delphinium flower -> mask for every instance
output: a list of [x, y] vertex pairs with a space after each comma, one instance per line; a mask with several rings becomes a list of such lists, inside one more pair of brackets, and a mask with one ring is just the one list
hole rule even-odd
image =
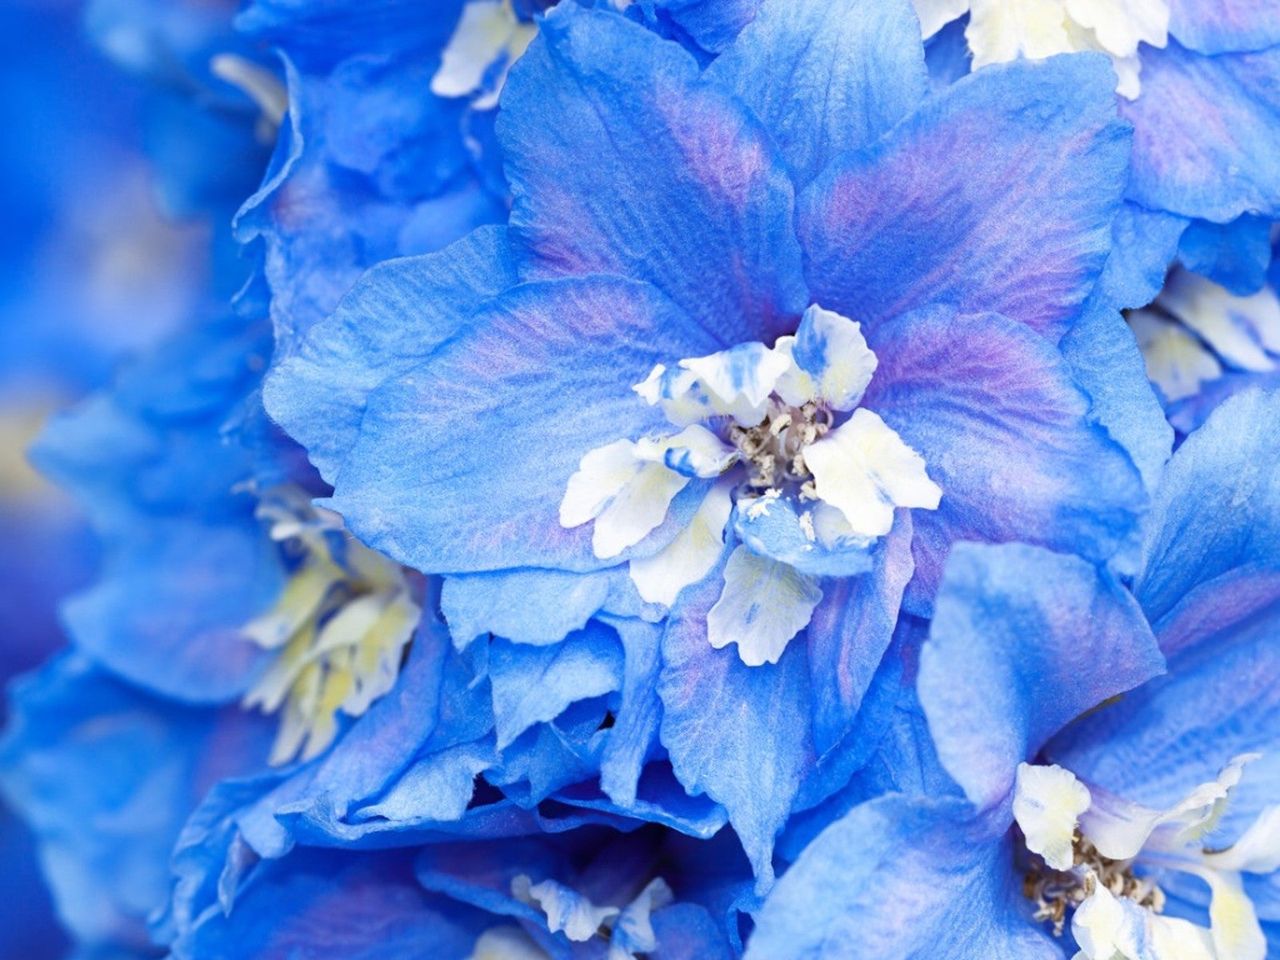
[[[1149, 482], [1168, 453], [1169, 436], [1131, 343], [1096, 349], [1098, 330], [1124, 329], [1116, 313], [1084, 325], [1081, 310], [1105, 262], [1125, 174], [1128, 134], [1116, 119], [1110, 64], [1087, 55], [991, 68], [931, 96], [916, 19], [904, 4], [768, 3], [704, 71], [686, 50], [610, 11], [560, 4], [505, 80], [497, 129], [515, 199], [508, 227], [485, 227], [441, 253], [378, 266], [267, 380], [266, 405], [336, 488], [330, 505], [365, 543], [418, 570], [446, 575], [440, 605], [460, 648], [492, 635], [518, 689], [534, 689], [549, 664], [572, 663], [592, 678], [618, 670], [616, 644], [586, 637], [621, 636], [621, 704], [608, 729], [629, 745], [582, 767], [624, 811], [644, 797], [644, 771], [669, 764], [685, 790], [722, 803], [767, 889], [772, 839], [796, 803], [818, 803], [865, 761], [871, 738], [852, 736], [860, 704], [902, 611], [927, 617], [951, 542], [1027, 540], [1099, 563], [1127, 561]], [[500, 749], [525, 723], [523, 701], [493, 698]]]
[[1279, 482], [1274, 455], [1280, 398], [1254, 389], [1226, 401], [1177, 451], [1159, 488], [1132, 597], [1109, 576], [1075, 560], [1024, 547], [963, 547], [952, 553], [920, 665], [919, 694], [941, 762], [956, 782], [949, 797], [887, 796], [858, 807], [821, 834], [784, 877], [762, 913], [749, 956], [777, 958], [875, 954], [892, 957], [1072, 956], [1085, 960], [1262, 960], [1278, 941], [1273, 890], [1277, 866], [1277, 758], [1276, 555]]

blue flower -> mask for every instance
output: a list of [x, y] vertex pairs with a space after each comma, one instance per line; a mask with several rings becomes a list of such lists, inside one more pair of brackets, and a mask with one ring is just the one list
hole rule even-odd
[[920, 664], [919, 695], [941, 762], [956, 783], [949, 796], [889, 795], [859, 806], [819, 835], [784, 877], [763, 910], [748, 957], [816, 957], [837, 946], [854, 954], [892, 944], [887, 956], [986, 957], [996, 955], [1064, 957], [1052, 934], [1070, 932], [1083, 958], [1263, 958], [1276, 941], [1274, 900], [1277, 758], [1269, 751], [1277, 736], [1275, 629], [1278, 484], [1273, 451], [1280, 397], [1251, 390], [1223, 404], [1175, 455], [1159, 488], [1132, 597], [1109, 576], [1075, 560], [1015, 545], [958, 547], [952, 554]]
[[[1132, 345], [1093, 349], [1121, 326], [1118, 314], [1097, 312], [1083, 331], [1083, 308], [1106, 259], [1127, 156], [1127, 133], [1114, 116], [1110, 67], [1091, 56], [993, 68], [930, 97], [917, 21], [903, 5], [767, 4], [704, 72], [685, 50], [609, 12], [562, 5], [550, 14], [504, 88], [498, 133], [515, 199], [509, 226], [483, 228], [442, 253], [378, 266], [267, 380], [266, 404], [336, 488], [332, 503], [359, 538], [415, 569], [448, 575], [441, 600], [461, 645], [488, 629], [519, 643], [550, 643], [599, 619], [666, 619], [665, 629], [625, 653], [621, 724], [636, 730], [626, 775], [601, 769], [611, 796], [626, 803], [649, 750], [665, 750], [684, 788], [724, 803], [766, 886], [772, 838], [821, 757], [847, 772], [862, 748], [846, 739], [901, 609], [927, 616], [952, 541], [1028, 539], [1102, 563], [1129, 550], [1146, 494], [1135, 460], [1158, 469], [1169, 442]], [[852, 463], [878, 506], [861, 517], [837, 477]], [[761, 632], [727, 650], [708, 641], [746, 625]], [[860, 359], [847, 371], [827, 357], [836, 342]], [[751, 590], [766, 588], [778, 607], [751, 604]], [[1074, 370], [1100, 386], [1093, 404]], [[609, 654], [596, 653], [593, 670], [610, 673]]]
[[733, 902], [748, 873], [746, 864], [721, 842], [692, 842], [650, 826], [630, 836], [594, 827], [561, 834], [443, 842], [382, 852], [302, 850], [265, 865], [228, 914], [213, 910], [175, 945], [174, 957], [288, 955], [394, 958], [420, 956], [425, 945], [440, 956], [496, 960], [540, 960], [595, 957], [623, 960], [665, 955], [725, 960], [735, 955], [737, 913]]

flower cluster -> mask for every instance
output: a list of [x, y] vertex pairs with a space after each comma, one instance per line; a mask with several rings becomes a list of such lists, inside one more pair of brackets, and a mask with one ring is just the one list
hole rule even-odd
[[[63, 58], [27, 53], [14, 127], [44, 133], [55, 113], [66, 137], [0, 153], [28, 206], [15, 211], [1, 302], [16, 334], [0, 368], [0, 437], [19, 450], [55, 404], [25, 463], [0, 454], [0, 510], [20, 539], [4, 563], [10, 631], [0, 663], [11, 683], [0, 751], [1, 838], [30, 830], [52, 907], [0, 914], [19, 955], [131, 958], [545, 960], [1265, 960], [1280, 953], [1280, 4], [1143, 0], [95, 0], [84, 9], [0, 13]], [[121, 115], [74, 105], [60, 43], [80, 29], [96, 50], [94, 87]]]

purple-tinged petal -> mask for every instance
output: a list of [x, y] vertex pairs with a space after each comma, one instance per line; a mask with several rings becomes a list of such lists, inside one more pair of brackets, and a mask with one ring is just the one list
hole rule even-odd
[[792, 219], [792, 186], [765, 133], [740, 102], [700, 80], [696, 63], [681, 47], [616, 14], [562, 3], [542, 21], [540, 36], [513, 69], [505, 89], [498, 127], [514, 196], [511, 229], [522, 276], [529, 279], [605, 272], [648, 281], [664, 292], [726, 347], [748, 340], [771, 340], [790, 329], [807, 303]]
[[962, 312], [999, 311], [1056, 340], [1068, 327], [1074, 313], [1094, 285], [1110, 249], [1112, 221], [1118, 209], [1129, 143], [1129, 133], [1115, 117], [1112, 70], [1103, 58], [1073, 56], [987, 67], [932, 99], [872, 147], [837, 159], [799, 198], [798, 223], [813, 299], [871, 328], [914, 307], [942, 303]]
[[881, 364], [864, 399], [924, 459], [930, 476], [944, 491], [938, 510], [913, 512], [916, 573], [905, 602], [912, 612], [926, 612], [951, 543], [962, 540], [993, 542], [1026, 541], [1103, 562], [1128, 543], [1147, 498], [1139, 474], [1124, 450], [1090, 419], [1090, 405], [1056, 349], [1022, 325], [997, 315], [957, 317], [945, 309], [921, 310], [878, 326], [869, 338]]
[[1020, 544], [993, 546], [959, 543], [950, 554], [928, 639], [920, 654], [919, 694], [942, 764], [979, 809], [997, 808], [1010, 800], [1017, 764], [1028, 760], [1064, 725], [1108, 698], [1132, 689], [1164, 670], [1164, 660], [1136, 602], [1118, 583], [1083, 560]]
[[1188, 51], [1171, 39], [1166, 49], [1145, 48], [1142, 57], [1142, 95], [1135, 101], [1121, 100], [1121, 112], [1135, 127], [1128, 197], [1146, 207], [1219, 222], [1231, 221], [1247, 211], [1273, 217], [1280, 214], [1280, 46], [1256, 53], [1205, 56]]
[[707, 69], [705, 78], [735, 93], [760, 119], [789, 164], [798, 186], [810, 182], [838, 153], [867, 146], [918, 106], [926, 92], [927, 78], [918, 22], [907, 0], [767, 0], [736, 42]]
[[1280, 9], [1270, 0], [1216, 0], [1208, 4], [1201, 0], [1169, 0], [1169, 30], [1184, 47], [1207, 55], [1235, 51], [1260, 50], [1280, 43]]

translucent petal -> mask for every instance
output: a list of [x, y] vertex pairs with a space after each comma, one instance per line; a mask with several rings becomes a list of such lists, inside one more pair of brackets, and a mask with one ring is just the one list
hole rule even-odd
[[817, 493], [820, 498], [841, 510], [856, 535], [864, 537], [884, 536], [892, 526], [893, 510], [895, 506], [936, 509], [943, 491], [928, 477], [923, 458], [904, 443], [897, 433], [872, 411], [860, 408], [842, 425], [804, 451], [805, 462], [813, 474]]
[[835, 410], [846, 411], [854, 409], [862, 397], [878, 365], [877, 358], [867, 345], [859, 324], [838, 313], [824, 309], [815, 304], [807, 308], [800, 323], [791, 353], [794, 363], [814, 379], [817, 396]]
[[559, 512], [560, 524], [569, 529], [584, 524], [596, 518], [622, 489], [635, 478], [641, 467], [634, 454], [634, 443], [624, 439], [593, 449], [581, 458], [578, 470], [569, 478]]
[[1014, 817], [1025, 836], [1028, 849], [1040, 855], [1051, 868], [1062, 871], [1069, 870], [1073, 863], [1073, 838], [1080, 815], [1090, 806], [1091, 796], [1087, 788], [1069, 771], [1057, 766], [1034, 766], [1023, 762], [1018, 766], [1013, 808]]
[[592, 545], [595, 556], [605, 559], [613, 557], [639, 542], [662, 523], [673, 498], [687, 485], [689, 479], [658, 463], [642, 463], [639, 469], [597, 517], [593, 531]]
[[670, 606], [683, 588], [702, 579], [715, 565], [723, 550], [724, 530], [732, 508], [732, 484], [725, 482], [712, 487], [687, 527], [664, 549], [652, 557], [631, 560], [629, 567], [630, 576], [642, 598], [647, 602]]
[[724, 574], [725, 584], [719, 599], [707, 614], [707, 634], [711, 645], [717, 649], [737, 642], [740, 659], [749, 666], [777, 663], [790, 640], [807, 625], [822, 595], [816, 579], [800, 573], [790, 566], [755, 554], [743, 546], [738, 546], [728, 560]]

